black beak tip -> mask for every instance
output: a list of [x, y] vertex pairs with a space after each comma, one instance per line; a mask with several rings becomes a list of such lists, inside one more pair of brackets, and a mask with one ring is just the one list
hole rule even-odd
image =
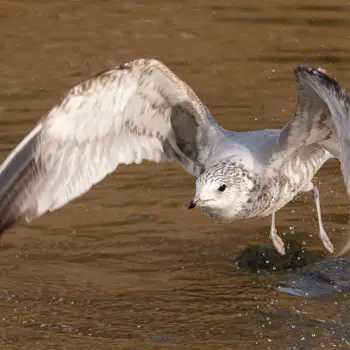
[[196, 207], [196, 205], [194, 201], [190, 201], [189, 205], [188, 203], [188, 208], [186, 209], [189, 209], [187, 210], [192, 209]]

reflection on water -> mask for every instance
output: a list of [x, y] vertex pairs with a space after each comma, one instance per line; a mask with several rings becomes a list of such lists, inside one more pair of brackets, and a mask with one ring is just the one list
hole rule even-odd
[[315, 296], [328, 295], [339, 291], [340, 293], [350, 291], [350, 258], [343, 258], [341, 259], [328, 259], [312, 264], [301, 269], [291, 277], [289, 281], [284, 283], [285, 285], [278, 288], [281, 291], [300, 296]]
[[[272, 253], [268, 235], [270, 218], [223, 224], [212, 222], [198, 211], [188, 212], [185, 208], [194, 191], [194, 180], [174, 164], [156, 165], [145, 163], [140, 166], [123, 167], [83, 197], [64, 208], [28, 225], [19, 226], [3, 237], [0, 248], [1, 285], [0, 290], [1, 317], [0, 338], [1, 349], [126, 349], [313, 349], [348, 348], [350, 340], [348, 293], [349, 259], [334, 260], [324, 252], [318, 237], [316, 217], [310, 194], [304, 194], [277, 214], [278, 230], [292, 243], [289, 255], [282, 259]], [[0, 113], [0, 150], [2, 159], [34, 124], [60, 97], [62, 93], [83, 79], [107, 67], [139, 57], [154, 57], [162, 60], [192, 87], [224, 126], [239, 131], [283, 126], [292, 115], [297, 100], [292, 69], [295, 64], [305, 62], [322, 66], [350, 88], [348, 34], [349, 3], [322, 0], [305, 2], [298, 0], [287, 3], [281, 0], [220, 2], [209, 0], [197, 2], [166, 0], [157, 5], [153, 2], [85, 1], [20, 2], [7, 0], [1, 2]], [[348, 212], [348, 203], [337, 161], [330, 161], [317, 176], [321, 194], [325, 227], [336, 247], [343, 245]]]

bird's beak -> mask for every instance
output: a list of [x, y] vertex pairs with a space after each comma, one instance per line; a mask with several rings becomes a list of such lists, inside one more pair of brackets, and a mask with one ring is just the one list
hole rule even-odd
[[189, 204], [188, 205], [188, 209], [187, 207], [188, 211], [190, 209], [192, 209], [196, 207], [196, 202], [192, 200], [192, 202], [191, 200]]

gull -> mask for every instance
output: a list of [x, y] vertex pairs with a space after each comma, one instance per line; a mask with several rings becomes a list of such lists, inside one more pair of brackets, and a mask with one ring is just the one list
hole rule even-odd
[[193, 90], [164, 64], [154, 59], [137, 59], [102, 72], [75, 86], [38, 122], [34, 128], [7, 157], [0, 167], [0, 234], [22, 220], [31, 221], [50, 211], [54, 211], [87, 192], [91, 187], [116, 170], [119, 164], [140, 163], [144, 160], [156, 162], [176, 162], [197, 179], [194, 199], [189, 203], [189, 208], [197, 207], [214, 220], [231, 222], [237, 220], [272, 215], [270, 237], [279, 254], [285, 254], [284, 243], [277, 233], [275, 223], [275, 213], [301, 192], [312, 191], [316, 207], [319, 227], [319, 235], [326, 249], [333, 253], [333, 247], [323, 227], [318, 188], [312, 184], [313, 176], [329, 158], [339, 158], [345, 181], [349, 192], [350, 169], [348, 153], [349, 97], [336, 81], [326, 75], [322, 70], [299, 66], [295, 68], [298, 101], [295, 115], [282, 129], [236, 132], [227, 130], [218, 124]]

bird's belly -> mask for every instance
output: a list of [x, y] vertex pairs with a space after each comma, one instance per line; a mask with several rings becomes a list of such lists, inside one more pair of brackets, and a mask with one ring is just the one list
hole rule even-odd
[[304, 186], [304, 182], [293, 182], [289, 181], [285, 183], [280, 182], [266, 188], [266, 190], [261, 192], [258, 196], [255, 202], [253, 209], [250, 213], [249, 218], [256, 217], [264, 217], [270, 215], [274, 212], [278, 211], [290, 202], [298, 193], [302, 191]]
[[288, 192], [290, 193], [283, 195], [282, 193], [280, 199], [276, 199], [276, 202], [272, 205], [270, 210], [270, 214], [272, 214], [272, 212], [275, 212], [279, 210], [289, 203], [289, 202], [293, 200], [294, 198], [300, 191], [295, 191], [291, 192]]

